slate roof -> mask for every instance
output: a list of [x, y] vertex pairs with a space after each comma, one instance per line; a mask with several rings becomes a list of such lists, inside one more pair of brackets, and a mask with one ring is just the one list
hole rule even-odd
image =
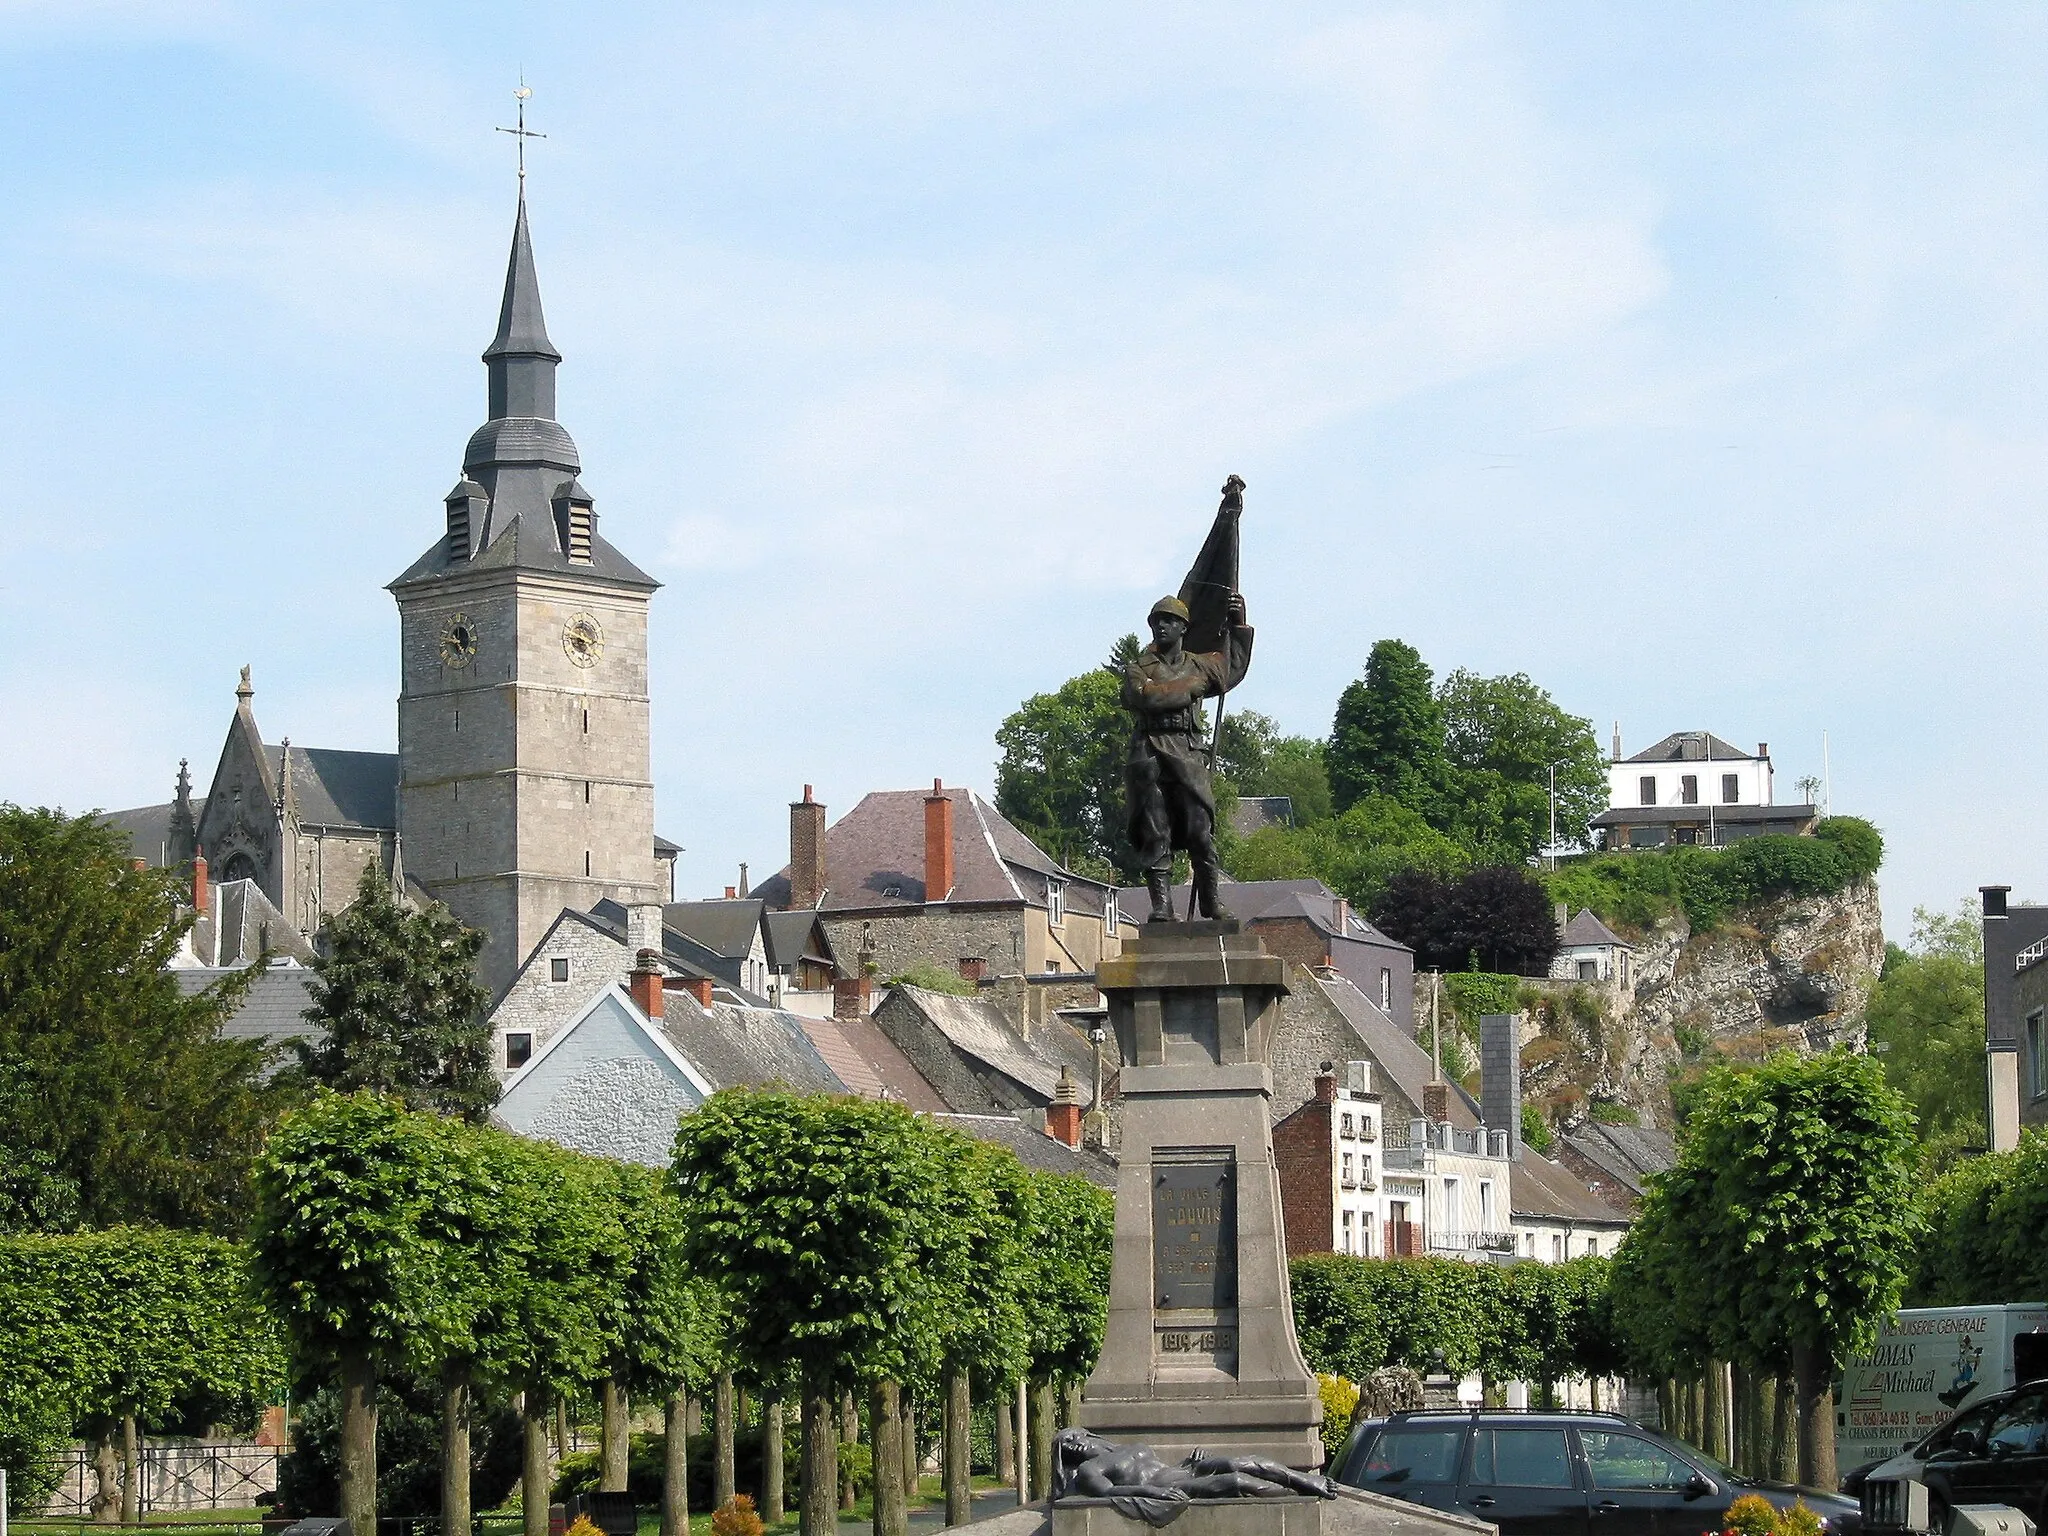
[[1239, 838], [1249, 837], [1270, 826], [1292, 827], [1294, 819], [1291, 796], [1278, 796], [1240, 796], [1231, 817], [1231, 828]]
[[1814, 805], [1700, 805], [1614, 807], [1593, 818], [1591, 825], [1600, 826], [1687, 823], [1704, 823], [1710, 819], [1717, 824], [1793, 823], [1815, 819], [1819, 813]]
[[[827, 830], [825, 838], [826, 892], [820, 909], [829, 912], [906, 909], [924, 904], [924, 803], [930, 793], [923, 790], [872, 791]], [[1063, 868], [983, 799], [968, 789], [953, 787], [943, 791], [954, 803], [954, 890], [950, 893], [931, 893], [930, 900], [1044, 906], [1042, 879], [1048, 876], [1068, 883], [1070, 906], [1079, 890], [1106, 892], [1109, 888]], [[777, 909], [787, 907], [791, 888], [787, 865], [752, 892]], [[1040, 878], [1020, 881], [1019, 872]]]
[[657, 858], [664, 857], [674, 857], [683, 851], [682, 846], [656, 833], [654, 840], [654, 845]]
[[[710, 958], [700, 947], [690, 943], [686, 953], [684, 941], [669, 932], [664, 925], [663, 959], [673, 971], [688, 978], [709, 979], [721, 987], [729, 985], [724, 978], [706, 967], [704, 961]], [[623, 906], [607, 898], [598, 902], [588, 913], [565, 907], [548, 930], [549, 935], [563, 921], [573, 919], [584, 922], [611, 937], [623, 946], [626, 942], [626, 912]], [[521, 968], [521, 974], [535, 962], [546, 943], [546, 936]]]
[[191, 951], [211, 966], [234, 967], [251, 964], [267, 946], [274, 956], [288, 956], [309, 965], [315, 956], [312, 947], [252, 879], [241, 879], [223, 882], [209, 882], [208, 911], [195, 922], [190, 937]]
[[829, 936], [820, 924], [814, 911], [806, 909], [793, 911], [767, 911], [763, 918], [764, 943], [771, 969], [785, 971], [793, 969], [810, 950], [810, 941], [814, 930], [824, 958], [829, 962], [833, 959]]
[[[313, 973], [297, 965], [273, 965], [256, 979], [241, 1008], [221, 1026], [222, 1038], [283, 1040], [295, 1038], [321, 1039], [325, 1032], [302, 1017], [312, 1001], [308, 988]], [[222, 978], [235, 974], [238, 967], [196, 967], [173, 970], [173, 975], [183, 995], [194, 996]]]
[[[1424, 1101], [1424, 1090], [1433, 1077], [1430, 1051], [1414, 1039], [1344, 976], [1317, 973], [1316, 980], [1359, 1036], [1381, 1072], [1409, 1103], [1419, 1110]], [[1450, 1124], [1464, 1130], [1476, 1129], [1481, 1123], [1478, 1106], [1460, 1083], [1448, 1082]]]
[[1574, 1151], [1606, 1172], [1638, 1198], [1645, 1192], [1650, 1175], [1668, 1170], [1675, 1165], [1675, 1142], [1668, 1132], [1636, 1126], [1609, 1125], [1590, 1121], [1585, 1126], [1564, 1138]]
[[950, 1107], [916, 1068], [908, 1056], [867, 1015], [856, 1019], [827, 1020], [849, 1050], [857, 1055], [879, 1082], [885, 1095], [923, 1113], [943, 1112]]
[[1622, 760], [1627, 763], [1652, 763], [1690, 761], [1756, 760], [1755, 755], [1708, 732], [1689, 731], [1672, 733], [1651, 747]]
[[1630, 949], [1634, 948], [1614, 933], [1589, 909], [1581, 909], [1564, 927], [1560, 936], [1560, 947], [1585, 946], [1608, 946]]
[[170, 824], [174, 803], [103, 813], [100, 818], [101, 822], [127, 834], [132, 856], [145, 859], [152, 867], [166, 867]]
[[1034, 1031], [1028, 1041], [1012, 1028], [996, 1004], [979, 998], [927, 991], [908, 985], [893, 990], [890, 1002], [916, 1008], [961, 1053], [998, 1072], [1050, 1103], [1053, 1099], [1063, 1066], [1070, 1069], [1076, 1081], [1089, 1081], [1094, 1067], [1093, 1048], [1071, 1024], [1050, 1021]]
[[666, 994], [662, 1029], [715, 1087], [785, 1087], [802, 1092], [846, 1093], [853, 1090], [835, 1074], [811, 1040], [801, 1017], [785, 1011], [717, 1003], [707, 1011], [686, 995]]
[[1102, 1150], [1089, 1147], [1075, 1148], [1024, 1124], [1014, 1117], [935, 1113], [930, 1117], [935, 1123], [951, 1127], [982, 1141], [1009, 1148], [1029, 1170], [1080, 1175], [1102, 1188], [1113, 1191], [1116, 1187], [1118, 1163]]
[[[396, 828], [396, 791], [399, 779], [398, 754], [291, 746], [287, 756], [294, 810], [303, 824], [385, 830]], [[282, 747], [266, 743], [263, 748], [265, 762], [275, 765]]]
[[[1327, 936], [1407, 950], [1348, 906], [1346, 924], [1340, 932], [1337, 921], [1338, 894], [1315, 878], [1241, 882], [1224, 878], [1220, 892], [1225, 904], [1242, 923], [1289, 918], [1303, 918]], [[1141, 925], [1152, 909], [1148, 892], [1142, 888], [1122, 888], [1116, 894], [1124, 921]], [[1185, 913], [1190, 886], [1184, 884], [1175, 888], [1175, 910]]]
[[764, 902], [751, 899], [711, 900], [668, 903], [663, 908], [663, 928], [686, 937], [722, 959], [745, 959], [751, 952], [756, 936], [760, 932]]
[[1630, 1221], [1566, 1169], [1524, 1145], [1522, 1159], [1510, 1166], [1510, 1205], [1513, 1215], [1626, 1227]]

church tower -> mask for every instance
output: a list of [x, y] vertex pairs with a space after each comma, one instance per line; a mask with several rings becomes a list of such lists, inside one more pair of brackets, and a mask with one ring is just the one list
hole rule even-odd
[[483, 356], [488, 375], [488, 420], [468, 441], [461, 478], [445, 500], [445, 530], [426, 553], [391, 584], [401, 619], [398, 820], [405, 873], [486, 936], [478, 974], [499, 995], [563, 907], [585, 910], [607, 897], [629, 907], [666, 899], [656, 874], [646, 625], [655, 582], [598, 535], [595, 505], [580, 483], [578, 449], [555, 417], [555, 371], [560, 359], [545, 330], [522, 183], [498, 328]]

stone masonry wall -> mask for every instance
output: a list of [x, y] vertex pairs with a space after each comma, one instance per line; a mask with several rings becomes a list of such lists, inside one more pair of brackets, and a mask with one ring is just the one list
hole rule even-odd
[[[1281, 1017], [1268, 1048], [1274, 1086], [1272, 1113], [1276, 1120], [1314, 1098], [1314, 1081], [1324, 1061], [1334, 1062], [1341, 1079], [1343, 1062], [1371, 1057], [1362, 1039], [1309, 971], [1290, 962], [1285, 969], [1289, 994], [1280, 1004]], [[1396, 1105], [1406, 1105], [1383, 1073], [1375, 1073], [1375, 1083], [1386, 1096], [1388, 1118], [1395, 1118]], [[1405, 1119], [1420, 1111], [1404, 1106], [1398, 1117]]]
[[938, 906], [867, 918], [827, 916], [822, 920], [836, 955], [850, 972], [857, 965], [865, 930], [880, 976], [897, 976], [922, 963], [957, 973], [957, 961], [964, 957], [985, 959], [989, 976], [1021, 973], [1024, 967], [1023, 908], [959, 910]]
[[[531, 1032], [533, 1050], [536, 1054], [569, 1019], [576, 1017], [595, 995], [623, 979], [631, 968], [631, 958], [623, 944], [577, 920], [562, 922], [537, 949], [533, 957], [492, 1014], [494, 1065], [502, 1077], [507, 1076], [505, 1037], [510, 1032]], [[569, 979], [565, 982], [552, 982], [550, 960], [563, 957], [569, 961]]]

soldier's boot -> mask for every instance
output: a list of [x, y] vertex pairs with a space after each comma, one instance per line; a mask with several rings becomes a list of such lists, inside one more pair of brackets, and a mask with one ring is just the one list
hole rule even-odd
[[1215, 863], [1205, 863], [1197, 867], [1194, 873], [1195, 896], [1202, 918], [1218, 920], [1232, 920], [1234, 915], [1222, 904], [1218, 891], [1219, 874]]
[[1174, 922], [1170, 879], [1170, 871], [1147, 871], [1146, 881], [1152, 904], [1148, 922]]

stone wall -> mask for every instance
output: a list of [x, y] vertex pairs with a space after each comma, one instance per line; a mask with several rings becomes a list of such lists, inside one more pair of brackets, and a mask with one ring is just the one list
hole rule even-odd
[[[1315, 1097], [1315, 1081], [1325, 1061], [1333, 1062], [1341, 1079], [1344, 1061], [1369, 1058], [1372, 1053], [1310, 972], [1290, 962], [1285, 968], [1289, 995], [1280, 1002], [1281, 1017], [1268, 1048], [1274, 1087], [1272, 1111], [1276, 1121]], [[1397, 1103], [1405, 1105], [1382, 1073], [1375, 1073], [1375, 1084], [1387, 1097], [1387, 1112], [1392, 1117]], [[1403, 1108], [1399, 1118], [1408, 1118], [1413, 1111]]]
[[[510, 1032], [530, 1032], [533, 1052], [538, 1053], [559, 1028], [582, 1011], [594, 996], [626, 977], [633, 961], [624, 944], [574, 918], [561, 922], [544, 940], [492, 1013], [494, 1065], [502, 1077], [510, 1075], [506, 1066], [505, 1037]], [[565, 982], [553, 982], [551, 960], [567, 959], [570, 974]]]
[[1040, 1102], [1001, 1075], [984, 1067], [956, 1049], [902, 988], [896, 988], [875, 1011], [872, 1021], [898, 1046], [955, 1113], [1007, 1115], [1019, 1109], [1034, 1107]]
[[922, 963], [955, 973], [961, 957], [984, 959], [990, 976], [1022, 973], [1026, 958], [1022, 907], [965, 909], [937, 905], [870, 917], [823, 917], [823, 924], [841, 964], [851, 971], [858, 963], [865, 933], [880, 977], [900, 975]]

